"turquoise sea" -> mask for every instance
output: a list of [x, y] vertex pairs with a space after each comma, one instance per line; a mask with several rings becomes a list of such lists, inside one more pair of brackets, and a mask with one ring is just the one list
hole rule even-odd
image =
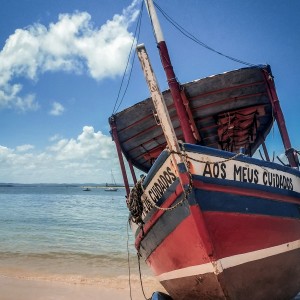
[[[6, 276], [20, 278], [47, 280], [55, 280], [76, 283], [96, 283], [103, 282], [114, 285], [121, 280], [128, 283], [128, 247], [131, 267], [131, 276], [137, 278], [139, 274], [136, 253], [133, 242], [133, 235], [127, 226], [128, 212], [125, 201], [125, 189], [119, 188], [117, 192], [108, 192], [101, 188], [91, 188], [91, 191], [83, 191], [82, 186], [58, 185], [10, 185], [0, 187], [0, 276]], [[142, 261], [142, 271], [145, 276], [152, 275]]]

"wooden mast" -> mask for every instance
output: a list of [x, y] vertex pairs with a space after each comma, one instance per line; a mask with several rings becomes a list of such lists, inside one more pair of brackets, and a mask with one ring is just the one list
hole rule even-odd
[[163, 35], [157, 15], [152, 0], [145, 0], [151, 20], [154, 31], [155, 37], [159, 51], [162, 64], [164, 68], [167, 78], [168, 83], [174, 103], [181, 125], [182, 130], [185, 142], [194, 144], [196, 142], [193, 124], [189, 119], [188, 114], [185, 107], [182, 99], [181, 94], [180, 86], [176, 78], [170, 58], [167, 46], [164, 39]]
[[125, 187], [127, 196], [128, 197], [130, 193], [130, 189], [128, 180], [125, 166], [122, 154], [122, 152], [118, 136], [116, 127], [115, 118], [114, 116], [111, 116], [109, 119], [110, 126], [112, 130], [112, 136], [116, 146], [118, 156], [122, 174]]
[[[137, 52], [144, 74], [151, 96], [152, 100], [158, 116], [168, 147], [168, 148], [175, 163], [175, 168], [181, 185], [184, 192], [184, 186], [188, 183], [189, 179], [186, 172], [187, 171], [187, 167], [184, 162], [181, 155], [177, 154], [181, 152], [181, 150], [171, 121], [168, 110], [159, 87], [154, 73], [147, 53], [144, 45], [142, 44], [137, 46]], [[181, 165], [181, 168], [178, 166]]]
[[[137, 46], [137, 51], [138, 57], [141, 63], [141, 64], [151, 96], [154, 105], [165, 137], [168, 147], [171, 152], [175, 152], [179, 153], [180, 149], [174, 129], [167, 108], [160, 90], [154, 73], [147, 53], [144, 45], [142, 44]], [[176, 162], [179, 163], [179, 161]]]

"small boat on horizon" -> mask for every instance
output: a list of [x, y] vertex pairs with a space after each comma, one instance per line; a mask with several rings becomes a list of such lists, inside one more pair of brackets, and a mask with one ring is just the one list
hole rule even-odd
[[[276, 91], [273, 74], [269, 65], [259, 65], [239, 69], [182, 84], [177, 81], [152, 0], [146, 0], [159, 52], [169, 85], [169, 90], [160, 92], [145, 46], [139, 44], [137, 51], [150, 92], [151, 97], [111, 116], [109, 121], [119, 160], [127, 195], [127, 204], [130, 214], [130, 223], [135, 239], [135, 247], [165, 289], [174, 300], [216, 299], [237, 300], [293, 299], [300, 290], [300, 179], [298, 151], [292, 147]], [[283, 164], [272, 161], [269, 156], [265, 141], [275, 121], [278, 125], [288, 163]], [[126, 157], [135, 187], [130, 188], [124, 158]], [[147, 174], [137, 181], [133, 166]], [[255, 153], [262, 149], [261, 159], [254, 158]]]
[[86, 191], [90, 191], [92, 190], [88, 187], [85, 187], [81, 190]]
[[105, 191], [116, 191], [119, 189], [115, 187], [107, 187], [106, 186]]
[[103, 190], [108, 191], [118, 191], [118, 190], [113, 174], [111, 169], [111, 180], [112, 180], [110, 184], [106, 183], [106, 188]]

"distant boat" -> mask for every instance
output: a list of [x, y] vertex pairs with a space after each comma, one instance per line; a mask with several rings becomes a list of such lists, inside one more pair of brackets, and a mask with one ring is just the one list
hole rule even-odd
[[108, 187], [104, 189], [106, 190], [104, 191], [116, 191], [119, 189], [115, 187]]
[[106, 183], [106, 186], [105, 191], [117, 191], [118, 189], [116, 186], [116, 184], [112, 171], [111, 172], [112, 183], [110, 184]]
[[91, 189], [87, 187], [83, 188], [83, 191], [91, 191]]

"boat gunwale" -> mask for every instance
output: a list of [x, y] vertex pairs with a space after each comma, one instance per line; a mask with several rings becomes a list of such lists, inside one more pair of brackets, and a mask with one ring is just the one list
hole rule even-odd
[[[215, 156], [219, 157], [223, 159], [227, 159], [235, 157], [234, 160], [255, 165], [259, 167], [264, 167], [288, 173], [300, 177], [300, 171], [296, 169], [286, 166], [280, 165], [279, 163], [273, 162], [264, 161], [253, 157], [249, 157], [245, 155], [240, 155], [236, 156], [236, 153], [230, 152], [223, 150], [208, 147], [204, 146], [184, 143], [183, 145], [185, 152], [189, 152]], [[143, 183], [144, 189], [148, 185], [155, 175], [159, 169], [163, 164], [169, 156], [170, 152], [168, 150], [164, 150], [159, 156], [153, 165], [150, 169]]]
[[[271, 73], [267, 64], [253, 67], [239, 69], [196, 80], [182, 84], [182, 89], [188, 93], [187, 97], [190, 102], [190, 108], [193, 113], [194, 119], [201, 138], [200, 144], [217, 149], [223, 147], [220, 143], [220, 137], [218, 134], [218, 124], [213, 122], [219, 113], [224, 113], [237, 112], [251, 107], [264, 109], [257, 116], [258, 131], [253, 141], [247, 142], [250, 133], [245, 133], [244, 144], [251, 157], [265, 139], [272, 127], [274, 120], [272, 116], [272, 106], [271, 101], [268, 96], [268, 87], [263, 77], [263, 72], [267, 70]], [[166, 143], [163, 139], [163, 132], [160, 133], [161, 129], [153, 119], [153, 107], [151, 97], [150, 97], [127, 108], [113, 115], [116, 126], [116, 131], [119, 137], [120, 146], [125, 157], [136, 167], [144, 172], [148, 172], [151, 167], [150, 158], [155, 158], [152, 154], [156, 154], [158, 148], [162, 148]], [[169, 89], [162, 92], [171, 115], [172, 122], [178, 139], [182, 139], [182, 133], [177, 123], [181, 121], [174, 114], [174, 105]], [[201, 104], [201, 99], [213, 94], [218, 98]], [[199, 92], [202, 87], [203, 83], [205, 89], [210, 88], [210, 91]], [[233, 90], [239, 92], [240, 89], [240, 93], [231, 94]], [[224, 109], [224, 105], [229, 105], [228, 110]], [[235, 151], [237, 151], [238, 144], [235, 144]], [[249, 103], [245, 99], [252, 99]], [[220, 83], [224, 87], [219, 88]], [[238, 122], [242, 122], [242, 117]], [[208, 80], [214, 80], [212, 83]], [[157, 145], [153, 144], [155, 141]]]

